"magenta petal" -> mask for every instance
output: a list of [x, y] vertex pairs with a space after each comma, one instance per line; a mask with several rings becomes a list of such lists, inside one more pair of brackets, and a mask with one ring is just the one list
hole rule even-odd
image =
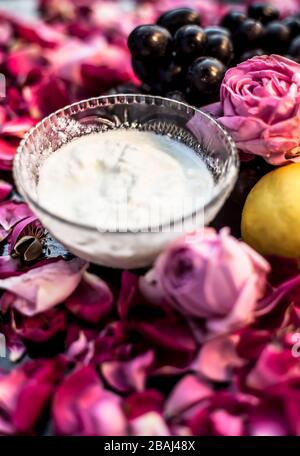
[[31, 129], [36, 123], [37, 122], [30, 117], [26, 116], [27, 117], [19, 117], [19, 118], [8, 121], [5, 122], [1, 130], [1, 132], [4, 136], [9, 137], [16, 137], [22, 139], [27, 131]]
[[16, 276], [22, 274], [22, 273], [19, 269], [19, 264], [18, 260], [11, 258], [11, 256], [0, 256], [0, 279], [5, 279], [9, 277]]
[[14, 156], [16, 151], [17, 145], [12, 144], [5, 140], [0, 138], [0, 168], [1, 170], [10, 171], [12, 167], [12, 164]]
[[211, 419], [215, 434], [222, 436], [231, 436], [238, 437], [243, 435], [244, 423], [243, 417], [239, 416], [235, 416], [229, 413], [224, 410], [219, 410], [211, 413]]
[[42, 118], [63, 107], [70, 103], [70, 97], [65, 83], [60, 79], [53, 75], [48, 75], [46, 74], [41, 76], [39, 80], [32, 85], [26, 86], [23, 89], [23, 95], [29, 106], [30, 112], [33, 118], [38, 119]]
[[170, 436], [171, 434], [166, 422], [161, 415], [156, 412], [152, 411], [140, 416], [136, 418], [130, 422], [130, 433], [135, 436], [157, 436], [155, 437], [164, 436]]
[[26, 351], [26, 348], [23, 341], [16, 333], [12, 327], [11, 322], [5, 325], [1, 325], [1, 333], [5, 336], [6, 348], [6, 355], [12, 363], [16, 363], [22, 358]]
[[205, 106], [200, 108], [202, 109], [201, 110], [216, 117], [220, 117], [222, 114], [222, 105], [220, 102], [216, 102]]
[[0, 280], [0, 288], [10, 291], [15, 294], [15, 299], [13, 305], [19, 312], [27, 316], [33, 316], [49, 309], [64, 301], [76, 288], [80, 282], [84, 270], [86, 266], [85, 262], [76, 258], [70, 261], [59, 260], [30, 270], [23, 274], [18, 276]]
[[280, 301], [285, 297], [289, 295], [295, 288], [300, 286], [300, 275], [292, 278], [284, 282], [277, 287], [273, 289], [270, 293], [258, 302], [258, 309], [255, 314], [258, 316], [264, 315], [268, 313], [275, 308]]
[[2, 180], [0, 180], [0, 201], [2, 201], [6, 199], [11, 192], [13, 187], [11, 184]]
[[139, 280], [137, 276], [133, 274], [128, 271], [123, 271], [121, 279], [121, 288], [120, 293], [117, 304], [118, 311], [121, 319], [125, 319], [136, 295], [138, 287]]
[[37, 343], [43, 343], [49, 340], [59, 333], [65, 331], [66, 327], [66, 315], [62, 310], [58, 309], [51, 309], [50, 311], [31, 317], [16, 318], [14, 323], [15, 327], [15, 331], [22, 339]]
[[53, 407], [52, 412], [57, 434], [61, 435], [76, 436], [117, 436], [126, 434], [126, 423], [121, 406], [121, 401], [119, 397], [103, 388], [94, 368], [90, 366], [86, 366], [78, 369], [65, 378], [61, 385], [57, 388], [53, 403]]
[[270, 344], [265, 347], [255, 365], [249, 373], [247, 377], [247, 386], [250, 388], [262, 390], [274, 385], [279, 384], [287, 380], [294, 378], [299, 378], [300, 376], [299, 360], [293, 356], [290, 348], [284, 349], [281, 348], [275, 344]]
[[124, 409], [129, 420], [133, 420], [137, 417], [147, 414], [149, 412], [154, 411], [160, 414], [162, 413], [164, 398], [162, 394], [156, 390], [151, 389], [141, 392], [134, 393], [128, 396], [124, 400]]
[[153, 321], [143, 321], [131, 323], [132, 329], [140, 334], [144, 340], [148, 342], [150, 346], [156, 349], [157, 358], [157, 362], [178, 367], [184, 367], [188, 365], [194, 357], [196, 350], [196, 343], [190, 330], [184, 320], [167, 318], [165, 319], [157, 319]]
[[92, 324], [97, 324], [112, 310], [113, 304], [113, 297], [109, 288], [105, 282], [95, 275], [85, 272], [83, 274], [82, 280], [74, 292], [66, 299], [65, 304], [69, 311], [81, 319]]
[[142, 391], [144, 388], [147, 376], [147, 372], [153, 363], [154, 358], [154, 354], [151, 350], [128, 361], [112, 361], [100, 364], [101, 372], [107, 383], [114, 389], [122, 393], [127, 393], [133, 391]]
[[24, 219], [33, 215], [31, 211], [28, 206], [24, 203], [18, 203], [11, 201], [7, 201], [9, 202], [4, 202], [0, 204], [0, 220], [1, 234], [2, 238], [0, 241], [7, 237], [11, 228], [19, 222]]
[[196, 372], [203, 375], [209, 379], [214, 381], [218, 381], [222, 382], [229, 381], [232, 376], [233, 369], [237, 367], [241, 367], [244, 363], [242, 359], [237, 355], [236, 348], [238, 341], [238, 337], [232, 336], [223, 336], [207, 342], [200, 350], [199, 354], [196, 360], [193, 362], [192, 367]]
[[164, 407], [164, 413], [167, 418], [172, 418], [180, 416], [183, 413], [187, 412], [189, 408], [194, 406], [203, 400], [209, 397], [213, 394], [213, 391], [209, 385], [200, 380], [196, 376], [190, 375], [186, 375], [183, 379], [178, 382], [167, 400]]
[[15, 20], [15, 27], [20, 37], [28, 42], [30, 42], [38, 44], [44, 48], [54, 48], [61, 42], [64, 37], [63, 34], [56, 30], [55, 28], [48, 25], [41, 21], [37, 23], [31, 24], [31, 23], [19, 20]]
[[81, 76], [86, 86], [91, 88], [96, 87], [98, 91], [103, 92], [107, 91], [111, 88], [127, 82], [131, 80], [131, 70], [128, 64], [127, 57], [124, 61], [122, 67], [117, 67], [115, 68], [104, 65], [97, 65], [90, 63], [83, 63], [81, 66]]
[[61, 377], [65, 367], [65, 362], [61, 357], [50, 360], [41, 360], [31, 361], [21, 365], [9, 373], [0, 373], [0, 434], [13, 434], [17, 433], [30, 434], [34, 432], [35, 427], [43, 412], [50, 398], [56, 383]]

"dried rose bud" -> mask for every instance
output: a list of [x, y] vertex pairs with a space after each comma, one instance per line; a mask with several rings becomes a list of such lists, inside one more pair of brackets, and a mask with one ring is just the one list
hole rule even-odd
[[11, 255], [14, 257], [20, 257], [26, 262], [30, 262], [38, 259], [42, 255], [43, 251], [43, 246], [41, 241], [33, 236], [24, 236], [19, 239], [15, 245], [13, 254]]

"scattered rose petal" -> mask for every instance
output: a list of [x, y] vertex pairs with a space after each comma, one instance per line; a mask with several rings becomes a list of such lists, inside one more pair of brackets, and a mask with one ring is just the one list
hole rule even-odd
[[140, 321], [128, 324], [134, 333], [138, 332], [143, 339], [149, 343], [149, 346], [156, 348], [156, 361], [159, 363], [180, 367], [184, 367], [190, 364], [196, 353], [196, 342], [189, 328], [184, 320], [175, 317], [169, 318], [167, 317], [162, 319], [158, 318], [153, 321]]
[[163, 407], [164, 398], [162, 394], [155, 390], [146, 390], [142, 392], [134, 393], [126, 397], [124, 401], [124, 409], [127, 416], [129, 420], [133, 420], [138, 417], [154, 411], [161, 415]]
[[154, 355], [152, 351], [149, 351], [127, 361], [111, 361], [102, 363], [101, 368], [101, 372], [107, 383], [115, 390], [122, 393], [127, 393], [133, 390], [137, 391], [141, 391], [144, 389], [148, 371], [149, 371], [154, 359]]
[[76, 258], [70, 261], [59, 260], [30, 270], [23, 274], [18, 276], [0, 280], [0, 288], [10, 291], [15, 295], [15, 299], [13, 305], [19, 312], [27, 316], [33, 316], [49, 309], [64, 301], [77, 287], [82, 277], [82, 273], [86, 266], [85, 262]]
[[300, 378], [300, 367], [298, 358], [294, 357], [290, 347], [284, 349], [278, 345], [274, 344], [268, 344], [261, 353], [254, 367], [249, 373], [247, 377], [247, 386], [250, 388], [263, 390], [269, 387], [283, 382], [293, 378]]
[[55, 384], [62, 376], [66, 364], [62, 358], [55, 358], [51, 360], [41, 360], [31, 361], [19, 366], [9, 373], [4, 372], [0, 373], [0, 409], [1, 413], [0, 424], [0, 433], [6, 435], [21, 433], [29, 434], [33, 433], [36, 425], [54, 389]]
[[18, 335], [24, 340], [30, 341], [36, 343], [43, 343], [50, 340], [57, 334], [66, 330], [66, 316], [63, 310], [59, 309], [52, 309], [48, 311], [41, 314], [30, 317], [15, 316], [14, 319], [13, 326], [16, 333]]
[[150, 412], [136, 418], [130, 422], [130, 428], [132, 435], [137, 436], [152, 436], [156, 437], [163, 436], [170, 436], [171, 434], [169, 429], [167, 425], [162, 416], [155, 412]]
[[25, 99], [29, 106], [30, 112], [34, 119], [40, 119], [65, 106], [70, 103], [70, 97], [68, 93], [66, 84], [64, 82], [53, 75], [48, 75], [41, 72], [39, 78], [31, 85], [24, 87], [23, 92], [24, 99]]
[[24, 203], [18, 203], [11, 201], [7, 201], [9, 202], [4, 202], [0, 203], [0, 242], [6, 239], [11, 229], [19, 222], [23, 220], [28, 217], [32, 217], [32, 213], [28, 206]]
[[5, 279], [9, 277], [16, 276], [22, 274], [22, 273], [19, 269], [19, 264], [18, 260], [14, 259], [10, 256], [9, 255], [7, 256], [0, 256], [0, 279]]
[[129, 311], [130, 307], [133, 302], [137, 292], [138, 286], [138, 277], [128, 271], [123, 271], [121, 279], [121, 288], [118, 300], [117, 306], [119, 314], [121, 319], [125, 319]]
[[237, 344], [239, 340], [238, 336], [224, 336], [211, 340], [204, 344], [192, 365], [192, 369], [211, 380], [221, 382], [225, 382], [230, 380], [232, 376], [234, 368], [243, 366], [244, 362], [238, 355], [236, 350]]
[[205, 399], [209, 397], [213, 394], [212, 388], [207, 384], [200, 380], [196, 377], [192, 375], [186, 375], [183, 379], [178, 382], [168, 398], [164, 408], [164, 414], [168, 419], [173, 418], [179, 416], [183, 413], [187, 412], [193, 407]]
[[92, 324], [98, 324], [103, 318], [107, 316], [112, 309], [113, 305], [113, 295], [105, 282], [95, 275], [85, 272], [84, 272], [80, 283], [74, 292], [66, 299], [65, 303], [68, 310], [81, 319]]
[[81, 436], [121, 436], [126, 434], [126, 421], [122, 411], [120, 398], [116, 395], [108, 391], [103, 388], [95, 370], [90, 365], [76, 370], [66, 377], [56, 391], [53, 403], [53, 415], [56, 431], [58, 435]]

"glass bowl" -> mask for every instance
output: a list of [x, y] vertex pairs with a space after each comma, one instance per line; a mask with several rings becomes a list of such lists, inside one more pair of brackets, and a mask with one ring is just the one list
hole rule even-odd
[[[119, 94], [85, 100], [66, 107], [50, 115], [29, 131], [19, 146], [15, 157], [13, 170], [17, 189], [51, 234], [77, 256], [101, 265], [117, 268], [137, 268], [149, 266], [160, 252], [173, 240], [184, 233], [192, 231], [210, 223], [222, 206], [233, 188], [237, 177], [239, 164], [236, 146], [228, 132], [211, 116], [186, 104], [156, 96]], [[169, 230], [160, 225], [159, 230], [143, 230], [143, 232], [119, 231], [112, 232], [68, 220], [49, 211], [38, 202], [37, 188], [40, 167], [46, 159], [64, 144], [84, 135], [120, 128], [152, 132], [168, 136], [187, 145], [204, 159], [213, 176], [215, 186], [210, 199], [179, 220], [174, 220]], [[198, 224], [195, 228], [195, 219]]]

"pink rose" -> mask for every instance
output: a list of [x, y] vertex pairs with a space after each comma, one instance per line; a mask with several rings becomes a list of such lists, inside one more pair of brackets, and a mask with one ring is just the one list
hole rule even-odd
[[263, 156], [269, 163], [276, 165], [284, 164], [287, 160], [300, 161], [300, 65], [288, 59], [276, 55], [255, 57], [227, 71], [221, 87], [221, 103], [223, 110], [223, 116], [219, 119], [223, 125], [230, 130], [240, 150], [246, 153]]
[[[154, 293], [154, 299], [157, 303], [157, 288], [159, 289], [163, 298], [186, 316], [206, 319], [206, 329], [211, 333], [222, 333], [234, 330], [250, 323], [253, 319], [257, 300], [262, 296], [269, 267], [268, 263], [259, 255], [244, 243], [240, 242], [230, 235], [228, 229], [222, 229], [219, 234], [213, 228], [207, 228], [203, 231], [189, 238], [189, 242], [179, 240], [163, 253], [158, 259], [150, 277], [153, 282], [153, 272], [157, 283]], [[142, 289], [146, 288], [148, 299], [150, 292], [150, 287], [146, 287], [142, 282]]]

